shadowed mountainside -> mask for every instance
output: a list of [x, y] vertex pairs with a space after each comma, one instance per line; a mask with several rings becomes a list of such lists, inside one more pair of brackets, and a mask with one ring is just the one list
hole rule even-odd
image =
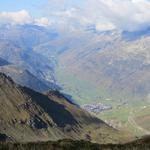
[[100, 143], [115, 143], [122, 142], [127, 139], [121, 135], [120, 132], [110, 127], [102, 121], [92, 116], [87, 112], [86, 112], [71, 102], [60, 93], [55, 91], [51, 91], [44, 95], [25, 87], [22, 87], [14, 83], [12, 79], [8, 77], [4, 74], [0, 73], [0, 133], [4, 134], [8, 137], [13, 141], [23, 142], [40, 141], [55, 140], [67, 138], [76, 139], [81, 139], [93, 141]]
[[0, 66], [3, 66], [11, 64], [5, 60], [1, 58], [0, 59]]

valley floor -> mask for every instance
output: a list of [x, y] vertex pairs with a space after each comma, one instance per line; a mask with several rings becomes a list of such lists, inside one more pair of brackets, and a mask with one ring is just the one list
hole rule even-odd
[[150, 133], [150, 103], [139, 99], [138, 100], [133, 98], [134, 97], [128, 98], [124, 98], [120, 99], [115, 98], [111, 99], [105, 91], [105, 90], [95, 87], [88, 82], [80, 79], [77, 75], [75, 75], [70, 72], [64, 70], [66, 69], [59, 66], [56, 71], [58, 83], [62, 85], [63, 89], [63, 92], [72, 95], [72, 99], [75, 99], [78, 104], [82, 106], [86, 105], [90, 105], [94, 103], [97, 104], [102, 103], [103, 105], [107, 105], [111, 107], [112, 107], [112, 109], [103, 111], [99, 113], [92, 113], [95, 115], [106, 122], [107, 123], [115, 128], [122, 130], [126, 132], [135, 137], [140, 137], [144, 135], [149, 135]]
[[150, 116], [150, 111], [149, 113], [150, 107], [150, 105], [148, 104], [137, 103], [137, 104], [133, 106], [134, 105], [130, 106], [126, 105], [127, 106], [122, 106], [119, 108], [115, 108], [111, 110], [107, 111], [105, 111], [97, 115], [99, 117], [106, 121], [109, 124], [115, 128], [126, 131], [132, 134], [136, 137], [138, 137], [146, 135], [150, 135], [150, 125], [149, 123], [150, 121], [148, 117]]

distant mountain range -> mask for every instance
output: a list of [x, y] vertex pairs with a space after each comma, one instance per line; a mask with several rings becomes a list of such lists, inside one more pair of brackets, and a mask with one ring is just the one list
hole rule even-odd
[[[150, 36], [149, 31], [145, 31], [138, 33], [121, 32], [115, 31], [110, 32], [105, 32], [92, 34], [90, 33], [84, 33], [79, 36], [77, 40], [71, 42], [72, 45], [63, 53], [59, 56], [59, 60], [58, 79], [60, 82], [68, 92], [77, 93], [73, 95], [80, 101], [78, 102], [86, 103], [87, 100], [89, 103], [91, 98], [94, 101], [101, 99], [101, 100], [110, 99], [115, 101], [130, 102], [139, 101], [143, 100], [147, 102], [149, 101], [150, 81], [150, 46], [149, 42], [150, 40]], [[65, 41], [69, 41], [70, 37], [69, 38]], [[62, 44], [67, 45], [67, 42]], [[85, 88], [82, 86], [86, 84]], [[85, 97], [89, 97], [88, 99]], [[58, 46], [62, 47], [61, 45]], [[85, 99], [85, 101], [82, 100]]]
[[52, 83], [48, 85], [47, 84], [45, 81], [39, 79], [28, 71], [28, 70], [25, 69], [25, 70], [20, 67], [17, 66], [10, 63], [9, 63], [3, 59], [1, 57], [0, 59], [0, 72], [2, 72], [12, 77], [13, 80], [17, 83], [35, 90], [40, 92], [44, 92], [49, 90], [52, 89], [57, 89], [58, 87]]
[[[118, 126], [122, 129], [128, 128], [131, 132], [136, 132], [135, 135], [142, 135], [149, 132], [149, 117], [150, 85], [150, 31], [149, 29], [142, 31], [135, 32], [119, 31], [114, 30], [103, 32], [98, 32], [90, 27], [88, 30], [78, 31], [68, 31], [67, 33], [56, 29], [41, 27], [34, 25], [12, 25], [8, 26], [0, 26], [0, 72], [10, 76], [16, 83], [29, 88], [37, 92], [47, 93], [47, 91], [56, 89], [61, 91], [68, 99], [72, 100], [79, 105], [87, 105], [96, 104], [109, 105], [112, 109], [104, 113], [98, 114], [98, 117], [103, 118], [110, 125], [117, 128]], [[97, 140], [97, 133], [94, 138]], [[49, 139], [49, 133], [46, 139]], [[138, 130], [132, 130], [136, 128]], [[58, 132], [62, 135], [63, 133]], [[139, 120], [138, 118], [143, 118]]]
[[[150, 45], [149, 43], [150, 39], [149, 29], [142, 31], [135, 32], [119, 31], [97, 32], [90, 29], [80, 32], [69, 32], [68, 34], [62, 33], [56, 29], [46, 28], [33, 25], [25, 25], [21, 26], [0, 26], [0, 56], [1, 58], [18, 67], [29, 72], [34, 76], [40, 80], [45, 82], [49, 88], [53, 82], [53, 85], [58, 83], [65, 92], [72, 95], [77, 99], [79, 103], [85, 98], [84, 104], [92, 98], [95, 102], [98, 96], [103, 98], [101, 99], [114, 99], [120, 101], [125, 101], [128, 99], [149, 101], [150, 81], [149, 75], [150, 63], [150, 55], [149, 51]], [[86, 84], [86, 88], [81, 88]], [[88, 100], [84, 97], [89, 97]]]
[[0, 59], [0, 66], [3, 66], [11, 64], [7, 61], [1, 58]]
[[[3, 67], [0, 68], [1, 71], [9, 75], [18, 83], [24, 86], [24, 85], [38, 91], [42, 92], [52, 88], [60, 88], [53, 82], [55, 82], [54, 73], [54, 62], [53, 62], [49, 59], [33, 51], [33, 47], [37, 45], [52, 39], [56, 37], [58, 35], [54, 32], [55, 33], [51, 32], [48, 31], [44, 28], [37, 26], [27, 25], [23, 25], [25, 26], [5, 26], [0, 27], [0, 52], [1, 62], [0, 63]], [[10, 62], [7, 65], [6, 62]]]
[[150, 150], [150, 0], [21, 0], [1, 0], [0, 3], [0, 150]]

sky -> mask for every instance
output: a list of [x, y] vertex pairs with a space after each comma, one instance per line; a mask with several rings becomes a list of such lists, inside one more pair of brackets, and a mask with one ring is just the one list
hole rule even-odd
[[64, 28], [66, 27], [70, 29], [79, 29], [85, 28], [89, 26], [94, 26], [96, 30], [104, 31], [107, 30], [112, 30], [114, 29], [131, 31], [144, 30], [150, 26], [150, 0], [5, 0], [0, 3], [0, 23], [8, 23], [13, 25], [18, 24], [36, 24], [42, 26], [56, 26], [60, 28]]
[[34, 16], [41, 16], [41, 13], [40, 15], [43, 6], [47, 3], [47, 0], [5, 0], [1, 2], [0, 3], [0, 10], [1, 12], [5, 11], [10, 12], [22, 10], [24, 9], [28, 11]]

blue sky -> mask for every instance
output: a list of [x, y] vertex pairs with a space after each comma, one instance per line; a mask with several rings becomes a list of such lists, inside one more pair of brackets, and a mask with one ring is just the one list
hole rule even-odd
[[0, 9], [1, 13], [3, 11], [18, 11], [24, 9], [26, 10], [34, 16], [42, 16], [44, 12], [43, 9], [44, 5], [45, 7], [48, 2], [48, 0], [3, 0], [5, 1], [1, 1], [0, 4]]
[[35, 17], [39, 17], [45, 15], [46, 15], [52, 11], [57, 10], [64, 9], [68, 9], [74, 6], [81, 6], [81, 2], [82, 4], [83, 0], [67, 0], [69, 1], [61, 0], [5, 0], [1, 2], [0, 3], [0, 11], [18, 11], [24, 9], [28, 11], [31, 15]]

